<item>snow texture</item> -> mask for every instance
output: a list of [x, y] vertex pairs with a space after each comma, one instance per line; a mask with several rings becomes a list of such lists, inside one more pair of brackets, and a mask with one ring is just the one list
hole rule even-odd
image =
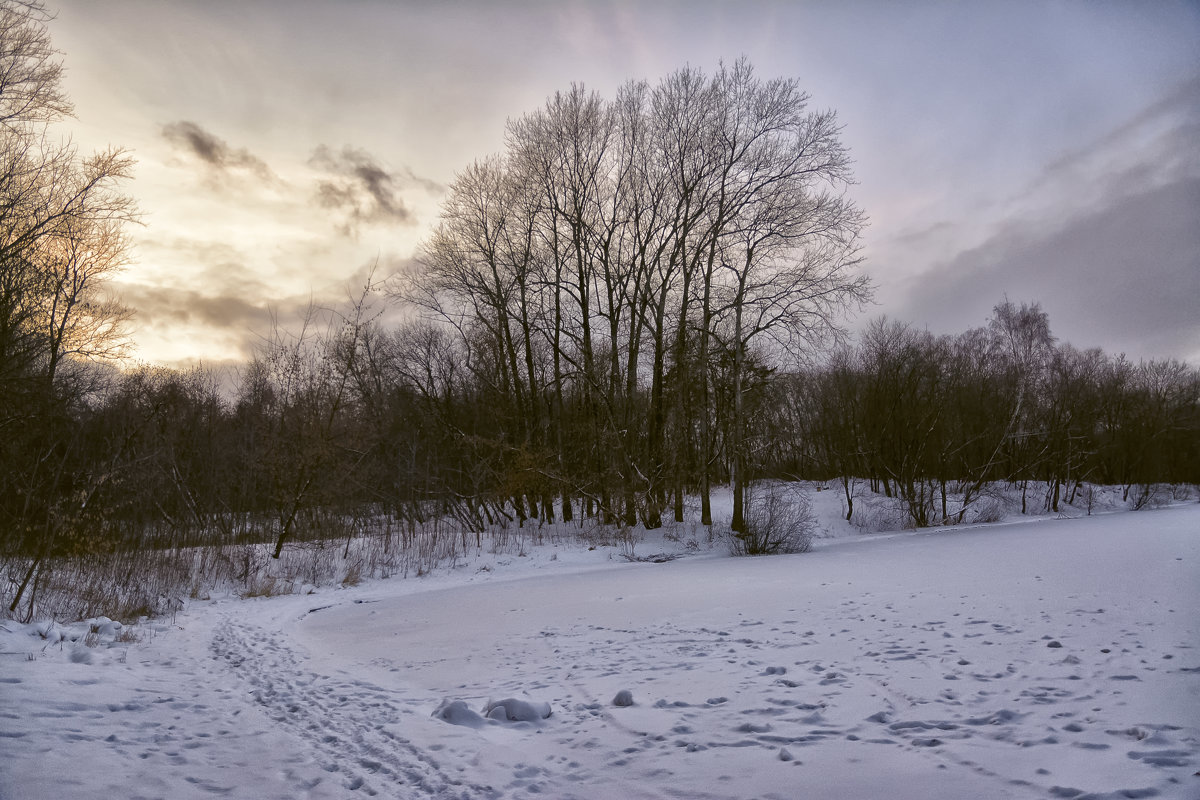
[[[466, 566], [418, 580], [374, 581], [310, 596], [192, 601], [173, 619], [126, 627], [100, 617], [72, 625], [0, 623], [0, 798], [462, 798], [794, 798], [800, 788], [822, 798], [1200, 798], [1200, 504], [1132, 514], [819, 539], [811, 554], [752, 559], [723, 558], [716, 549], [662, 563], [631, 562], [582, 547], [516, 558], [483, 573]], [[640, 703], [614, 709], [626, 692]]]

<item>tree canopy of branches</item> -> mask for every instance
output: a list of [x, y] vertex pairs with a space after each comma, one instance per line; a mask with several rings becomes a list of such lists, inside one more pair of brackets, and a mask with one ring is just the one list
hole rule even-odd
[[765, 376], [792, 354], [837, 332], [837, 313], [868, 298], [868, 281], [855, 272], [863, 215], [844, 193], [852, 177], [834, 113], [809, 110], [809, 98], [792, 79], [761, 80], [744, 59], [711, 75], [685, 67], [653, 86], [643, 82], [626, 83], [610, 101], [577, 85], [552, 97], [543, 108], [510, 122], [505, 154], [472, 163], [453, 181], [439, 226], [427, 241], [402, 293], [453, 334], [451, 345], [472, 381], [462, 389], [483, 394], [494, 413], [488, 440], [479, 442], [510, 483], [509, 497], [520, 515], [553, 508], [552, 491], [568, 514], [574, 497], [612, 521], [658, 526], [669, 495], [680, 519], [684, 492], [700, 491], [706, 522], [710, 522], [709, 487], [714, 478], [731, 480], [735, 493], [733, 529], [742, 529], [743, 493], [756, 440], [747, 423]]

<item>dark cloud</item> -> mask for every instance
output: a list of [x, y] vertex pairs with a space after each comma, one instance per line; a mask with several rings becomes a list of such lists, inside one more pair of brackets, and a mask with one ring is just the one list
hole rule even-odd
[[1200, 358], [1200, 317], [1195, 310], [1200, 291], [1200, 178], [1192, 177], [1120, 199], [1098, 211], [1079, 216], [1043, 236], [1017, 226], [999, 232], [979, 247], [959, 254], [946, 265], [919, 278], [898, 316], [947, 332], [983, 324], [992, 306], [1006, 295], [1015, 300], [1039, 301], [1046, 308], [1056, 335], [1080, 347], [1100, 346], [1111, 352], [1126, 352], [1134, 358], [1157, 357]]
[[139, 284], [125, 284], [120, 287], [122, 299], [136, 310], [139, 327], [164, 328], [187, 325], [236, 331], [263, 331], [270, 321], [268, 309], [243, 296], [232, 294], [209, 295], [195, 290]]
[[274, 179], [273, 174], [265, 162], [244, 148], [233, 149], [226, 142], [192, 121], [177, 121], [162, 126], [162, 135], [175, 146], [196, 157], [213, 169], [220, 172], [231, 170], [244, 170], [264, 179]]
[[1047, 164], [1017, 200], [1007, 218], [991, 227], [979, 246], [954, 250], [952, 232], [939, 225], [913, 233], [908, 241], [918, 251], [941, 254], [940, 264], [909, 281], [905, 297], [887, 308], [888, 313], [946, 333], [982, 324], [994, 304], [1004, 298], [1042, 302], [1059, 337], [1081, 347], [1098, 346], [1135, 357], [1177, 357], [1200, 362], [1200, 318], [1195, 309], [1200, 290], [1200, 156], [1200, 81], [1189, 80], [1099, 139]]
[[1068, 178], [1087, 167], [1096, 155], [1103, 156], [1128, 148], [1131, 141], [1156, 135], [1161, 137], [1157, 163], [1143, 163], [1146, 174], [1155, 170], [1175, 172], [1196, 164], [1195, 156], [1200, 148], [1200, 140], [1195, 136], [1200, 124], [1200, 74], [1184, 81], [1090, 146], [1067, 154], [1044, 167], [1040, 185], [1048, 184], [1057, 179]]
[[1112, 203], [1114, 198], [1143, 193], [1189, 176], [1200, 177], [1200, 76], [1183, 82], [1098, 140], [1047, 164], [1037, 181], [1026, 191], [1030, 194], [1046, 193], [1072, 199], [1072, 206], [1089, 205], [1097, 207]]
[[441, 189], [437, 183], [417, 176], [407, 167], [392, 172], [366, 151], [348, 146], [337, 152], [322, 144], [314, 152], [308, 163], [329, 176], [318, 181], [316, 192], [317, 203], [323, 208], [340, 212], [345, 218], [339, 227], [346, 234], [354, 233], [361, 223], [399, 224], [412, 222], [412, 215], [399, 193], [416, 185], [432, 192]]
[[199, 338], [195, 354], [174, 359], [171, 363], [181, 365], [194, 364], [206, 352], [212, 352], [214, 341], [223, 341], [222, 351], [234, 351], [237, 355], [224, 359], [229, 363], [245, 363], [276, 329], [294, 330], [310, 306], [324, 307], [309, 293], [282, 297], [247, 297], [228, 287], [219, 287], [216, 293], [154, 285], [126, 283], [118, 287], [121, 300], [135, 310], [135, 327], [144, 331], [166, 333], [193, 330]]
[[306, 291], [282, 294], [240, 260], [229, 258], [236, 253], [223, 244], [189, 240], [175, 240], [169, 243], [193, 254], [198, 265], [196, 289], [122, 281], [115, 283], [121, 300], [135, 311], [135, 325], [139, 330], [164, 333], [192, 330], [203, 342], [194, 355], [173, 360], [172, 365], [193, 365], [218, 340], [224, 343], [223, 350], [238, 352], [228, 363], [245, 362], [276, 328], [293, 332], [309, 310], [314, 308], [320, 320], [328, 320], [330, 312], [345, 313], [359, 298], [368, 282], [373, 288], [367, 305], [383, 319], [394, 322], [399, 307], [384, 300], [386, 280], [412, 260], [385, 252], [339, 279], [311, 287]]

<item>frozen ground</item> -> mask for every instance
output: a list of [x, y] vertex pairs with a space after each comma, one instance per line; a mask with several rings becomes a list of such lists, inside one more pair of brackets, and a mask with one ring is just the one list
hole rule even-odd
[[[191, 603], [176, 618], [136, 627], [134, 642], [117, 625], [0, 626], [0, 798], [338, 798], [362, 796], [397, 798], [957, 798], [1200, 797], [1200, 504], [1137, 513], [823, 540], [809, 555], [733, 560], [713, 551], [664, 563], [628, 563], [606, 548], [548, 548], [418, 579], [383, 581], [307, 595]], [[517, 723], [483, 718], [488, 701], [508, 698], [550, 704], [549, 718]], [[621, 689], [632, 694], [633, 706], [613, 705]]]

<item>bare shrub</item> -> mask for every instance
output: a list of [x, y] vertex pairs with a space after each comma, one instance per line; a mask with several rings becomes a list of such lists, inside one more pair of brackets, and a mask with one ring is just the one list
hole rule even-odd
[[1082, 498], [1084, 507], [1088, 516], [1091, 516], [1096, 502], [1096, 488], [1089, 484], [1084, 487]]
[[811, 548], [812, 534], [817, 524], [811, 509], [811, 502], [807, 496], [799, 493], [786, 491], [783, 487], [776, 485], [768, 488], [761, 498], [751, 496], [747, 505], [743, 531], [732, 536], [730, 542], [731, 552], [735, 555], [758, 555], [800, 553], [806, 552]]
[[1178, 484], [1172, 484], [1170, 488], [1172, 501], [1181, 502], [1191, 501], [1197, 499], [1197, 486], [1191, 484], [1182, 483]]
[[1003, 521], [1008, 511], [1006, 503], [1003, 498], [994, 496], [986, 496], [979, 499], [975, 504], [974, 522], [978, 524], [995, 523]]
[[[177, 599], [189, 579], [192, 557], [191, 552], [172, 549], [120, 551], [109, 553], [99, 552], [80, 557], [47, 559], [13, 616], [28, 621], [39, 619], [76, 620], [102, 616], [125, 621], [136, 621], [139, 617], [170, 613], [177, 609]], [[12, 601], [15, 584], [11, 577], [27, 565], [28, 561], [15, 559], [0, 564], [0, 599], [6, 607]]]
[[131, 627], [126, 627], [115, 637], [114, 642], [121, 643], [133, 643], [141, 640], [141, 636]]
[[274, 576], [268, 575], [260, 579], [251, 580], [241, 595], [243, 598], [270, 597], [291, 593], [292, 586], [283, 581], [277, 580]]
[[629, 560], [636, 560], [636, 555], [635, 551], [638, 538], [633, 528], [628, 525], [618, 525], [616, 536], [620, 547], [622, 556]]
[[914, 522], [898, 498], [888, 498], [875, 495], [865, 495], [855, 506], [852, 516], [851, 523], [866, 532], [876, 532], [913, 529]]
[[1142, 484], [1138, 489], [1137, 494], [1132, 503], [1132, 511], [1163, 507], [1171, 502], [1173, 497], [1173, 488], [1164, 484]]

